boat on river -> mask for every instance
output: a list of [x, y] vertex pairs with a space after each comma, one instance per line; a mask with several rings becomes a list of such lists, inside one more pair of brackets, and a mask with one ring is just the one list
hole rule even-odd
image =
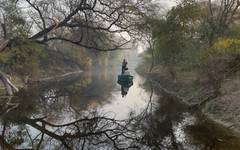
[[118, 75], [118, 84], [123, 85], [126, 87], [131, 87], [133, 84], [133, 76], [129, 74], [120, 74], [122, 75]]
[[127, 66], [127, 62], [124, 58], [123, 60], [122, 65], [122, 72], [119, 76], [118, 74], [118, 79], [117, 83], [121, 85], [121, 91], [122, 97], [126, 96], [130, 87], [133, 85], [133, 77], [128, 70]]

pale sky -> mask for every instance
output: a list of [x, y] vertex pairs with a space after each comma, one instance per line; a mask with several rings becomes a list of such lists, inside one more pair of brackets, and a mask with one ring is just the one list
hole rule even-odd
[[171, 8], [171, 7], [176, 5], [176, 1], [178, 0], [154, 0], [163, 4], [163, 6], [167, 6], [167, 7]]

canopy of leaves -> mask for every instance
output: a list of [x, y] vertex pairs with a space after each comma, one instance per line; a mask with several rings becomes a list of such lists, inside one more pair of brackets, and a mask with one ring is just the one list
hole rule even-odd
[[197, 28], [199, 24], [199, 20], [201, 16], [201, 9], [197, 3], [195, 1], [191, 0], [184, 0], [184, 1], [175, 7], [171, 8], [173, 9], [167, 13], [166, 18], [159, 20], [157, 20], [153, 21], [153, 35], [155, 46], [155, 55], [157, 58], [156, 62], [161, 61], [159, 62], [170, 63], [176, 63], [179, 58], [181, 52], [187, 49], [191, 44], [194, 40], [194, 37], [196, 37], [196, 28]]
[[0, 58], [1, 67], [5, 68], [3, 69], [9, 71], [17, 72], [22, 75], [26, 75], [38, 70], [38, 65], [41, 58], [44, 57], [43, 48], [43, 47], [38, 44], [26, 41], [21, 41], [17, 41], [21, 43], [22, 44], [19, 44], [15, 47], [9, 48], [3, 52], [1, 53]]
[[222, 38], [220, 39], [216, 42], [214, 44], [211, 48], [209, 48], [206, 54], [206, 57], [210, 57], [223, 56], [231, 56], [232, 54], [232, 56], [236, 55], [234, 56], [240, 55], [240, 40], [238, 39], [231, 39], [225, 38], [227, 39]]

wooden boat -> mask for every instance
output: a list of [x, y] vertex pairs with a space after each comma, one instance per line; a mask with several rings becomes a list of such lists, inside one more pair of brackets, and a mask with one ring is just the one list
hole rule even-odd
[[129, 75], [127, 75], [121, 74], [123, 75], [118, 75], [118, 82], [121, 86], [122, 85], [126, 87], [129, 87], [133, 85], [133, 76]]

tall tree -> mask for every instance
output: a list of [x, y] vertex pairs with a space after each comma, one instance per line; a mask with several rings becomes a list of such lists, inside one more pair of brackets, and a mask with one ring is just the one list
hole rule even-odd
[[[146, 7], [152, 1], [146, 0], [138, 0], [134, 1], [130, 0], [122, 0], [120, 1], [110, 0], [54, 0], [50, 1], [46, 0], [8, 0], [6, 2], [2, 0], [0, 2], [0, 12], [2, 28], [0, 32], [0, 36], [2, 39], [0, 45], [0, 51], [6, 50], [6, 48], [15, 46], [22, 43], [19, 39], [26, 41], [42, 44], [48, 44], [55, 41], [62, 41], [69, 42], [88, 49], [94, 49], [100, 51], [111, 51], [120, 49], [132, 40], [132, 35], [136, 35], [138, 32], [136, 25], [142, 24], [143, 13]], [[1, 81], [10, 81], [3, 73], [1, 77], [5, 79]], [[78, 32], [78, 36], [72, 34]], [[107, 44], [101, 44], [103, 43], [109, 43]]]
[[202, 29], [203, 36], [208, 42], [209, 46], [212, 46], [217, 37], [221, 37], [225, 35], [229, 27], [234, 21], [237, 16], [239, 16], [240, 1], [238, 0], [219, 0], [215, 1], [211, 0], [208, 0], [207, 3], [204, 3], [205, 7], [207, 7], [206, 15], [204, 16], [203, 27], [203, 31]]
[[[86, 48], [91, 48], [102, 51], [105, 50], [115, 50], [119, 48], [130, 41], [126, 36], [122, 36], [123, 33], [134, 34], [135, 24], [141, 22], [141, 12], [149, 1], [145, 0], [139, 0], [135, 1], [127, 0], [120, 1], [106, 0], [82, 0], [78, 1], [70, 0], [63, 0], [59, 1], [55, 0], [51, 1], [41, 0], [21, 0], [17, 2], [18, 7], [22, 5], [29, 7], [24, 11], [27, 11], [26, 20], [28, 23], [32, 25], [30, 31], [32, 31], [30, 35], [29, 33], [27, 39], [40, 43], [47, 43], [51, 41], [58, 40], [70, 42]], [[96, 43], [96, 38], [102, 38], [100, 35], [104, 33], [109, 35], [103, 39], [113, 44], [109, 48], [101, 47]], [[68, 33], [76, 29], [81, 29], [83, 32], [78, 36], [80, 37], [74, 39], [66, 37]], [[88, 36], [90, 31], [97, 33], [93, 38]], [[82, 42], [84, 38], [88, 39], [88, 42]]]

